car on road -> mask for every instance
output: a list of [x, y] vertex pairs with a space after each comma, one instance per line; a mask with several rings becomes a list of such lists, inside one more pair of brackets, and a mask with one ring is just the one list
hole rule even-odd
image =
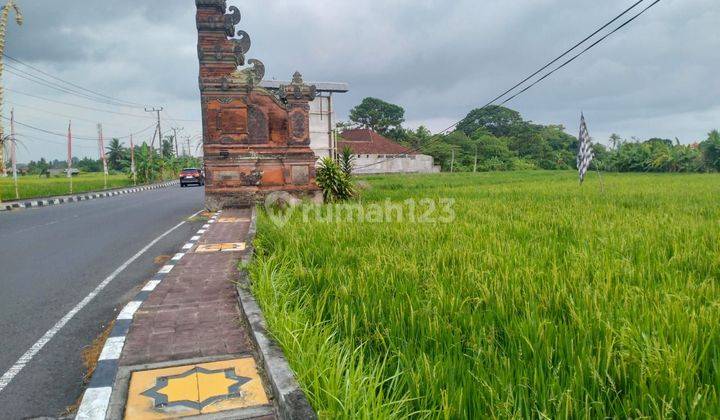
[[192, 184], [200, 186], [205, 186], [205, 179], [203, 171], [199, 169], [195, 168], [186, 168], [181, 171], [180, 176], [180, 182], [181, 188]]

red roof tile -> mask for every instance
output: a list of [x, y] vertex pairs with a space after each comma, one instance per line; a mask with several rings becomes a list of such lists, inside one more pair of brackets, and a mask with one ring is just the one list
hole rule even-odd
[[358, 155], [367, 154], [388, 154], [392, 155], [411, 154], [415, 154], [414, 151], [391, 140], [377, 133], [370, 129], [351, 129], [341, 133], [342, 140], [338, 140], [338, 150], [342, 151], [345, 146], [349, 146], [353, 153]]

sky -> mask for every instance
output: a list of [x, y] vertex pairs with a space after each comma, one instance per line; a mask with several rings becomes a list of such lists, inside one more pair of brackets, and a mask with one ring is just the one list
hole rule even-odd
[[[253, 43], [247, 57], [260, 59], [266, 65], [266, 79], [288, 80], [296, 69], [309, 81], [348, 82], [351, 92], [334, 97], [338, 120], [345, 120], [351, 108], [370, 95], [405, 107], [408, 128], [424, 125], [434, 131], [444, 129], [530, 74], [630, 6], [636, 0], [271, 0], [228, 0], [228, 4], [241, 8], [242, 20], [236, 29], [248, 31]], [[716, 0], [663, 0], [636, 21], [507, 105], [535, 123], [564, 125], [575, 136], [581, 111], [585, 113], [591, 135], [601, 143], [614, 132], [627, 139], [661, 137], [689, 143], [704, 139], [709, 131], [720, 127], [720, 30], [720, 2]], [[201, 131], [194, 1], [190, 0], [17, 0], [26, 20], [21, 28], [11, 21], [5, 53], [43, 71], [93, 91], [129, 102], [164, 108], [162, 126], [166, 134], [172, 127], [183, 128], [178, 137], [190, 136], [194, 153]], [[102, 122], [104, 138], [134, 136], [136, 143], [150, 140], [154, 115], [139, 107], [127, 108], [90, 101], [22, 78], [33, 71], [6, 59], [4, 117], [14, 108], [18, 138], [23, 143], [18, 153], [20, 162], [41, 157], [65, 159], [64, 135], [72, 118], [76, 157], [97, 156], [97, 123]], [[19, 123], [53, 132], [38, 132]]]

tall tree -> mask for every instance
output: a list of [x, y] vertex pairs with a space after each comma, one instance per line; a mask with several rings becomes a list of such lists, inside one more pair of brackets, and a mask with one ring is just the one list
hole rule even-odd
[[113, 138], [109, 144], [107, 148], [107, 153], [108, 163], [110, 170], [114, 170], [118, 171], [122, 169], [122, 164], [125, 152], [125, 149], [117, 138]]
[[457, 129], [469, 136], [479, 129], [484, 128], [496, 137], [504, 137], [516, 134], [522, 127], [528, 124], [522, 118], [519, 112], [500, 106], [493, 105], [485, 108], [479, 108], [472, 111], [458, 124]]
[[708, 167], [717, 171], [720, 171], [720, 133], [718, 130], [714, 130], [708, 134], [708, 139], [704, 141], [700, 144], [704, 161]]
[[383, 135], [387, 135], [391, 130], [400, 130], [402, 124], [405, 120], [404, 116], [405, 110], [401, 107], [376, 98], [367, 97], [357, 106], [350, 111], [349, 117], [352, 122], [365, 128], [369, 128]]
[[174, 145], [173, 138], [171, 135], [170, 137], [166, 137], [162, 142], [162, 157], [169, 159], [173, 157], [174, 157]]

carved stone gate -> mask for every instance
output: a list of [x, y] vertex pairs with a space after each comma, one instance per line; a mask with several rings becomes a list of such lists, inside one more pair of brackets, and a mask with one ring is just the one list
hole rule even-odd
[[294, 74], [292, 84], [281, 86], [275, 94], [260, 87], [264, 72], [264, 64], [254, 59], [246, 60], [245, 56], [251, 45], [250, 37], [244, 30], [236, 31], [235, 27], [241, 20], [240, 10], [233, 6], [228, 8], [225, 0], [196, 0], [197, 11], [198, 51], [200, 66], [199, 80], [202, 104], [204, 153], [206, 176], [206, 206], [212, 210], [228, 207], [243, 207], [252, 205], [274, 191], [285, 191], [297, 196], [316, 193], [315, 172], [316, 157], [310, 147], [309, 104], [315, 97], [317, 88], [305, 84], [299, 72]]

